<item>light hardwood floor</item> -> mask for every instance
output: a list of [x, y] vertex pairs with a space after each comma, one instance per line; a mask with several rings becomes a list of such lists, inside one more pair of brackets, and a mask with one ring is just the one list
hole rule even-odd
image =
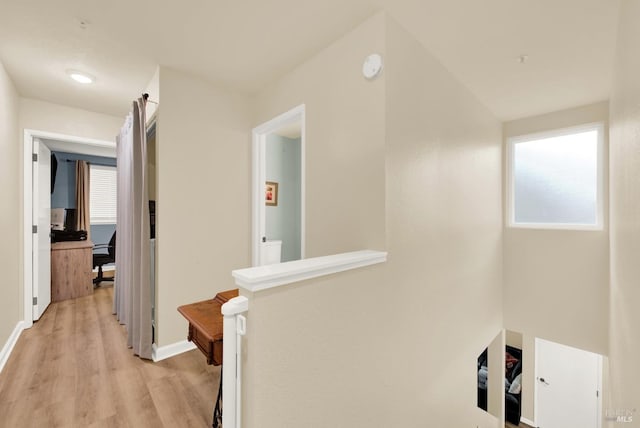
[[156, 363], [139, 359], [126, 347], [126, 332], [111, 313], [112, 286], [97, 288], [93, 295], [52, 304], [40, 320], [30, 329], [23, 332], [10, 358], [0, 376], [0, 428], [44, 427], [210, 427], [213, 407], [219, 381], [220, 368], [207, 365], [204, 355], [196, 350]]

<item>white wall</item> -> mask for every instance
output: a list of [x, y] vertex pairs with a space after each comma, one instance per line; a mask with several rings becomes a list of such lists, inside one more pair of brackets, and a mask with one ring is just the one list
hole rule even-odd
[[32, 99], [22, 98], [20, 102], [20, 130], [29, 129], [56, 133], [73, 136], [108, 141], [113, 141], [124, 123], [124, 117], [120, 118], [108, 115]]
[[0, 212], [0, 234], [2, 241], [0, 248], [0, 271], [2, 275], [0, 282], [0, 352], [4, 346], [12, 332], [23, 318], [20, 258], [21, 250], [21, 224], [19, 191], [21, 155], [18, 127], [19, 96], [10, 78], [5, 71], [4, 66], [0, 62], [0, 198], [3, 208]]
[[[387, 247], [391, 258], [386, 266], [385, 287], [393, 296], [387, 300], [391, 308], [398, 308], [390, 317], [395, 329], [390, 341], [394, 349], [409, 351], [389, 362], [394, 381], [393, 394], [402, 397], [403, 403], [392, 402], [395, 426], [411, 427], [426, 426], [442, 427], [497, 426], [498, 420], [488, 418], [476, 408], [477, 394], [477, 357], [502, 329], [502, 265], [501, 160], [501, 123], [427, 51], [398, 24], [390, 19], [387, 23], [386, 88], [386, 177]], [[493, 352], [489, 359], [502, 362], [504, 357], [501, 352]], [[503, 375], [499, 369], [493, 372], [500, 383]], [[500, 394], [501, 388], [490, 390], [490, 394]], [[493, 408], [499, 415], [502, 409]]]
[[[608, 321], [609, 251], [608, 200], [605, 193], [604, 210], [604, 231], [582, 231], [504, 228], [504, 302], [505, 328], [523, 333], [527, 336], [537, 337], [602, 354], [608, 354]], [[605, 181], [608, 174], [608, 140], [607, 136], [608, 112], [608, 102], [601, 103], [504, 123], [504, 142], [510, 137], [595, 122], [604, 122], [605, 126]], [[603, 188], [608, 187], [606, 180]]]
[[232, 269], [250, 266], [250, 145], [251, 116], [248, 98], [215, 87], [201, 79], [161, 66], [159, 77], [162, 104], [158, 110], [156, 145], [157, 209], [156, 216], [157, 248], [157, 345], [163, 346], [186, 340], [187, 334], [187, 323], [177, 311], [177, 306], [211, 298], [221, 291], [236, 288], [231, 276]]
[[[388, 248], [391, 257], [389, 263], [251, 295], [245, 373], [245, 427], [278, 427], [325, 426], [328, 420], [339, 427], [380, 426], [425, 427], [498, 426], [498, 420], [477, 408], [477, 356], [502, 329], [501, 289], [501, 124], [417, 42], [397, 24], [382, 14], [375, 16], [258, 95], [256, 103], [260, 122], [303, 102], [307, 105], [307, 165], [314, 171], [307, 175], [309, 246], [313, 255], [363, 248]], [[368, 83], [361, 75], [362, 60], [373, 51], [383, 54], [386, 69], [378, 80]], [[331, 200], [322, 186], [328, 183], [338, 198]]]
[[[487, 412], [497, 418], [493, 422], [498, 424], [504, 419], [505, 415], [504, 366], [505, 368], [505, 336], [504, 331], [501, 331], [488, 346], [488, 377], [487, 386], [488, 390], [487, 395]], [[503, 428], [500, 423], [499, 428]]]
[[147, 121], [153, 117], [159, 107], [160, 99], [160, 67], [158, 67], [155, 72], [152, 78], [145, 89], [144, 93], [149, 94], [148, 103], [147, 102], [146, 113]]
[[385, 239], [384, 226], [384, 89], [384, 79], [372, 82], [364, 80], [361, 73], [362, 62], [368, 54], [384, 50], [384, 32], [372, 29], [382, 26], [382, 17], [369, 21], [260, 92], [253, 101], [256, 119], [254, 125], [263, 123], [301, 104], [306, 104], [306, 246], [305, 257], [313, 257], [366, 248], [383, 248]]
[[523, 337], [521, 333], [515, 332], [508, 330], [507, 329], [505, 338], [506, 340], [506, 345], [514, 347], [520, 349], [522, 349], [523, 341]]
[[[640, 336], [637, 331], [640, 324], [640, 215], [640, 78], [640, 58], [638, 54], [640, 50], [640, 0], [627, 0], [621, 3], [619, 33], [614, 75], [614, 90], [611, 99], [611, 184], [611, 274], [610, 309], [611, 316], [610, 337], [611, 409], [640, 409], [640, 366], [637, 361], [640, 350]], [[637, 410], [633, 415], [633, 423], [623, 425], [630, 427], [640, 427], [640, 415]]]
[[[386, 290], [383, 281], [384, 267], [376, 266], [264, 292], [254, 295], [248, 317], [248, 353], [245, 369], [245, 410], [243, 427], [310, 427], [332, 425], [346, 427], [391, 425], [388, 387], [393, 381], [388, 364], [393, 355], [389, 342], [391, 334], [387, 296], [393, 290]], [[385, 126], [385, 79], [368, 82], [361, 75], [362, 60], [372, 52], [385, 53], [384, 16], [378, 14], [258, 94], [252, 102], [257, 110], [255, 124], [262, 123], [300, 104], [306, 104], [306, 256], [312, 257], [366, 248], [384, 249], [385, 184], [384, 161]]]
[[534, 406], [535, 386], [535, 337], [517, 332], [506, 330], [506, 345], [512, 346], [522, 350], [522, 372], [521, 413], [521, 417], [533, 422], [535, 418]]

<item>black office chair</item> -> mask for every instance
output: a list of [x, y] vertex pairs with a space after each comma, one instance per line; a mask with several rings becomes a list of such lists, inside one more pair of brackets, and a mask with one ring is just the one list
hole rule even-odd
[[93, 281], [94, 285], [99, 286], [102, 281], [114, 281], [114, 278], [107, 278], [103, 277], [103, 272], [102, 267], [106, 264], [115, 263], [116, 245], [116, 233], [115, 230], [108, 244], [102, 244], [94, 245], [94, 250], [107, 249], [107, 253], [93, 253], [93, 268], [98, 267], [98, 273], [97, 277]]

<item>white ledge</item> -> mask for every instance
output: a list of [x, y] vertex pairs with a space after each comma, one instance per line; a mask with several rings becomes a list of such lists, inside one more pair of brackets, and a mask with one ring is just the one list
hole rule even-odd
[[238, 286], [249, 291], [254, 292], [309, 279], [385, 262], [387, 257], [387, 252], [368, 250], [358, 251], [300, 260], [270, 265], [234, 270], [232, 274]]

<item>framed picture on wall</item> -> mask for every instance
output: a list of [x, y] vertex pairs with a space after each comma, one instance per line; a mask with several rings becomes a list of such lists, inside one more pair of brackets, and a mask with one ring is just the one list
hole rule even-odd
[[271, 182], [267, 181], [265, 189], [265, 204], [268, 206], [278, 206], [278, 182]]

